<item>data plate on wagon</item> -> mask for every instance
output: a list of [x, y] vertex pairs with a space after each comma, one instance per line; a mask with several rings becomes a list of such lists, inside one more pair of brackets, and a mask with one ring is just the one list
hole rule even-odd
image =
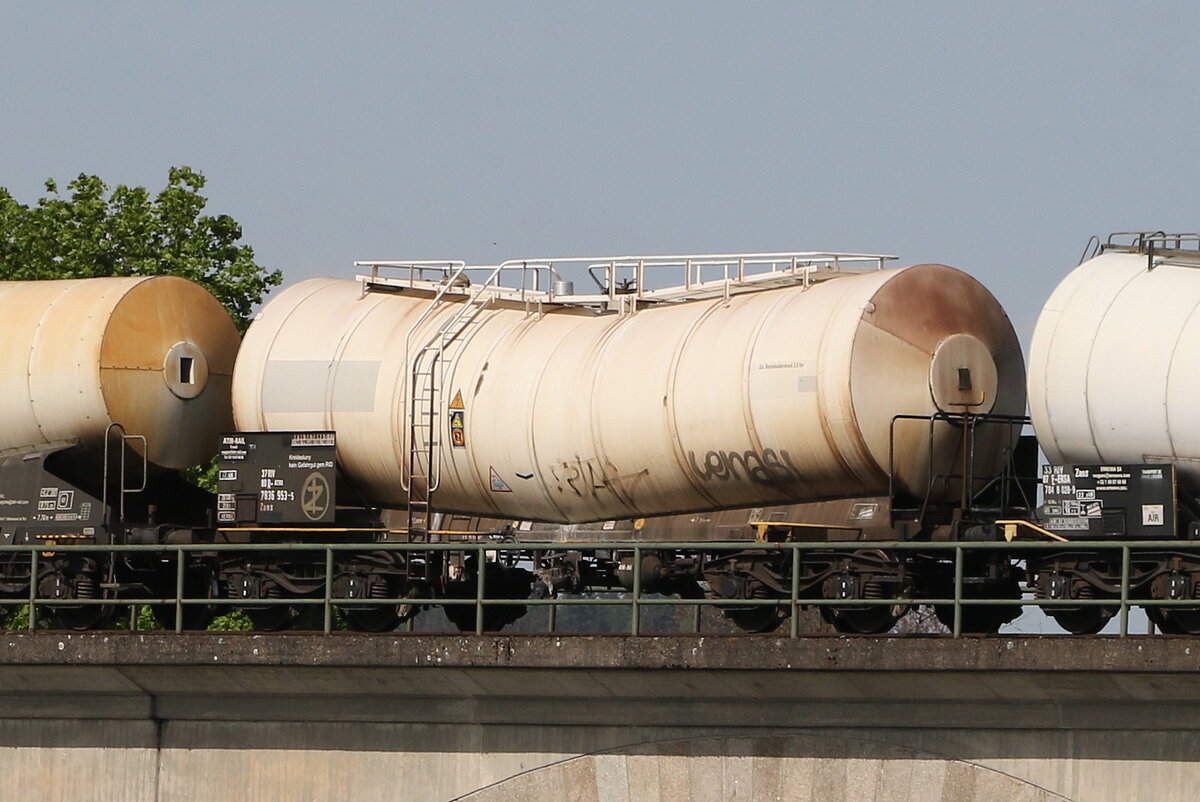
[[1043, 504], [1040, 511], [1043, 526], [1056, 534], [1073, 539], [1098, 539], [1112, 537], [1151, 538], [1175, 537], [1176, 495], [1175, 467], [1169, 464], [1136, 464], [1132, 465], [1045, 465], [1042, 470]]
[[240, 432], [222, 435], [218, 472], [218, 523], [223, 525], [252, 523], [275, 524], [306, 524], [332, 522], [335, 515], [336, 445], [334, 432]]

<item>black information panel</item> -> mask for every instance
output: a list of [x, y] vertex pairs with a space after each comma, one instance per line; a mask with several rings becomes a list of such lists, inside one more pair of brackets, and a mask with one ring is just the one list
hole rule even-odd
[[1088, 465], [1042, 466], [1043, 505], [1040, 511], [1045, 528], [1065, 537], [1080, 539], [1109, 537], [1170, 538], [1175, 536], [1176, 503], [1174, 466], [1168, 464], [1134, 465]]
[[0, 536], [5, 544], [29, 542], [31, 537], [67, 534], [77, 537], [78, 542], [96, 542], [97, 532], [103, 530], [104, 510], [102, 502], [66, 480], [56, 476], [46, 468], [47, 461], [58, 449], [35, 451], [0, 459]]
[[300, 524], [333, 522], [335, 514], [335, 436], [333, 432], [244, 432], [222, 435], [218, 479], [218, 522], [225, 525], [235, 523]]

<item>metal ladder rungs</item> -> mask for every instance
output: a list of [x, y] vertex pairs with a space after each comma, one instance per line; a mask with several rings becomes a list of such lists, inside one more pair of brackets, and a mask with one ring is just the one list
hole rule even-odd
[[[452, 310], [424, 346], [417, 350], [410, 374], [410, 393], [408, 409], [409, 448], [408, 519], [411, 532], [418, 513], [432, 511], [432, 495], [440, 479], [439, 449], [442, 444], [438, 430], [448, 415], [438, 407], [446, 365], [454, 361], [447, 352], [457, 343], [462, 343], [464, 334], [480, 324], [480, 313], [496, 300], [487, 290], [498, 282], [501, 268], [497, 267], [483, 283], [464, 286], [465, 303]], [[413, 334], [416, 328], [433, 310], [448, 292], [459, 288], [463, 267], [448, 272], [426, 311], [410, 330], [406, 343], [407, 353], [413, 354]]]

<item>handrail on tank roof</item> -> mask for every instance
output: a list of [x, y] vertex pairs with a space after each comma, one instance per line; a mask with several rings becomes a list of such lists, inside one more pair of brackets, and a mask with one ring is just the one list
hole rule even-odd
[[[1111, 233], [1101, 250], [1111, 249], [1143, 253], [1150, 249], [1159, 250], [1169, 249], [1176, 250], [1200, 250], [1200, 233], [1167, 233], [1162, 230], [1146, 231], [1123, 231]], [[1128, 242], [1116, 242], [1116, 238], [1133, 238]], [[1191, 248], [1185, 248], [1185, 244], [1190, 244]]]
[[[552, 303], [582, 306], [600, 306], [610, 310], [632, 311], [639, 302], [679, 301], [708, 297], [728, 297], [731, 293], [795, 283], [809, 284], [824, 277], [882, 268], [885, 262], [898, 258], [891, 255], [813, 251], [743, 253], [514, 258], [494, 265], [466, 265], [460, 262], [422, 260], [356, 261], [355, 266], [371, 268], [371, 274], [359, 276], [365, 291], [401, 287], [429, 290], [426, 272], [439, 273], [443, 282], [453, 273], [462, 276], [486, 271], [491, 294], [524, 303]], [[568, 265], [583, 266], [598, 288], [598, 293], [577, 293], [558, 269]], [[647, 284], [647, 270], [660, 276], [670, 270], [683, 272], [681, 283], [652, 290]], [[519, 285], [503, 286], [501, 275], [520, 270]], [[384, 276], [384, 271], [401, 271], [399, 278]]]

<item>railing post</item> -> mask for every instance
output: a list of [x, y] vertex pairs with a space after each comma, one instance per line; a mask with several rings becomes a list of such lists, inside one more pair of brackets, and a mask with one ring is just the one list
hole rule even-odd
[[181, 546], [177, 546], [176, 574], [175, 615], [175, 630], [178, 634], [183, 631], [183, 616], [184, 580], [185, 575], [184, 564], [184, 551]]
[[476, 562], [477, 570], [476, 595], [475, 603], [476, 615], [476, 635], [483, 635], [485, 630], [484, 621], [484, 606], [483, 602], [485, 595], [486, 551], [483, 546], [476, 546], [476, 552], [477, 558]]
[[1120, 600], [1121, 604], [1120, 611], [1120, 626], [1119, 633], [1120, 637], [1126, 637], [1128, 633], [1129, 589], [1129, 578], [1131, 558], [1131, 548], [1127, 545], [1122, 547], [1121, 590]]
[[957, 638], [961, 636], [962, 626], [962, 597], [963, 573], [963, 548], [961, 544], [955, 544], [954, 601], [953, 637]]
[[28, 627], [29, 631], [34, 631], [36, 624], [36, 603], [38, 583], [39, 562], [38, 557], [38, 552], [36, 547], [31, 549], [31, 574], [30, 579], [29, 602]]
[[790, 638], [797, 638], [799, 633], [799, 622], [798, 618], [799, 608], [800, 564], [800, 549], [793, 545], [791, 556], [791, 567], [790, 616]]
[[642, 556], [640, 547], [635, 544], [633, 556], [633, 581], [630, 632], [631, 636], [636, 636], [640, 634], [640, 611], [641, 577]]
[[325, 570], [323, 615], [323, 632], [327, 635], [331, 634], [333, 621], [332, 592], [333, 570], [333, 551], [332, 547], [327, 546], [325, 550]]

